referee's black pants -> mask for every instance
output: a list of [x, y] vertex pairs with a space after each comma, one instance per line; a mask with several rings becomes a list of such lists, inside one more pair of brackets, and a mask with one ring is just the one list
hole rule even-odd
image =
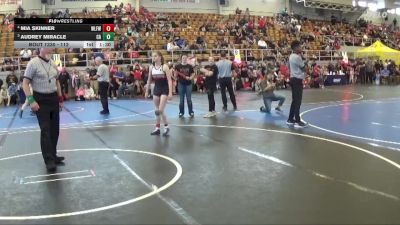
[[292, 77], [290, 80], [290, 84], [292, 91], [292, 101], [291, 105], [290, 110], [288, 121], [300, 122], [301, 121], [300, 116], [300, 109], [302, 101], [303, 89], [303, 80], [301, 79], [296, 78]]
[[40, 128], [41, 132], [41, 149], [44, 161], [47, 165], [50, 162], [55, 162], [57, 154], [57, 146], [59, 135], [60, 122], [59, 111], [60, 113], [58, 93], [45, 94], [34, 92], [33, 95], [40, 108], [36, 114]]
[[104, 112], [109, 112], [108, 101], [108, 96], [109, 82], [99, 82], [99, 93], [101, 102], [103, 109]]
[[230, 99], [235, 109], [237, 108], [236, 100], [233, 88], [232, 82], [232, 78], [230, 77], [222, 77], [224, 78], [220, 78], [219, 81], [221, 92], [222, 99], [223, 103], [223, 107], [226, 109], [227, 107], [227, 103], [226, 90], [227, 88], [230, 98]]

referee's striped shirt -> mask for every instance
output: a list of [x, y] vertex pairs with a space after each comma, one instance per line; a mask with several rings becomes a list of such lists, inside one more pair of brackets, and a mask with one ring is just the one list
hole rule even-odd
[[57, 90], [56, 80], [58, 79], [58, 74], [57, 67], [52, 60], [48, 60], [39, 56], [31, 59], [28, 64], [23, 77], [29, 79], [31, 82], [32, 90], [39, 93], [48, 94], [56, 92]]

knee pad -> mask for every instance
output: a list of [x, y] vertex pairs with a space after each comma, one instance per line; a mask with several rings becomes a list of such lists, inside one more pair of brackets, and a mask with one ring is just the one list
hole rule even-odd
[[160, 116], [161, 114], [160, 110], [155, 110], [155, 114], [156, 116]]

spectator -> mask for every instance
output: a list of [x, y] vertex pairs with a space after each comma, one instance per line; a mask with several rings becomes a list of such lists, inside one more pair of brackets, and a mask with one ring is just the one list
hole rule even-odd
[[73, 88], [75, 92], [76, 94], [76, 92], [79, 88], [81, 85], [81, 80], [78, 72], [75, 68], [71, 76], [71, 80], [72, 88]]
[[84, 86], [84, 99], [87, 100], [93, 100], [97, 97], [96, 96], [94, 93], [93, 88], [89, 86], [86, 83]]
[[112, 63], [109, 70], [110, 74], [110, 85], [108, 90], [108, 94], [109, 100], [110, 98], [117, 99], [117, 91], [119, 87], [119, 85], [117, 81], [118, 77], [117, 78], [116, 74], [119, 70], [119, 68], [114, 64], [116, 63]]
[[186, 55], [182, 55], [181, 58], [181, 64], [178, 64], [175, 68], [175, 72], [178, 76], [178, 91], [180, 96], [179, 111], [179, 118], [182, 118], [184, 115], [184, 104], [185, 96], [187, 101], [188, 106], [188, 110], [190, 117], [194, 117], [194, 114], [192, 101], [191, 97], [192, 91], [192, 81], [194, 77], [194, 70], [192, 65], [188, 64], [188, 56]]
[[18, 87], [16, 83], [14, 82], [12, 82], [8, 88], [8, 97], [7, 95], [8, 101], [7, 106], [10, 106], [10, 104], [15, 105], [17, 104], [17, 95]]
[[26, 49], [26, 48], [22, 50], [21, 50], [20, 54], [21, 58], [21, 61], [25, 61], [23, 62], [29, 61], [32, 55], [32, 53], [30, 49]]
[[84, 101], [85, 99], [85, 88], [84, 90], [83, 86], [81, 86], [76, 90], [75, 97], [75, 101]]
[[108, 3], [105, 8], [106, 8], [106, 12], [107, 11], [109, 15], [112, 15], [112, 7], [110, 3]]
[[134, 74], [135, 86], [136, 90], [136, 94], [139, 95], [144, 94], [143, 77], [143, 72], [139, 65], [137, 64], [136, 63], [135, 68], [133, 74]]
[[125, 74], [124, 78], [120, 80], [120, 85], [118, 91], [118, 97], [120, 98], [125, 95], [128, 94], [131, 98], [134, 94], [134, 79], [129, 73], [125, 73]]
[[17, 76], [16, 76], [14, 71], [6, 77], [6, 80], [7, 88], [13, 83], [17, 84], [18, 83], [18, 79]]
[[267, 49], [268, 45], [267, 47], [267, 44], [263, 38], [259, 38], [261, 39], [259, 40], [257, 46], [258, 44], [259, 49]]
[[235, 12], [237, 14], [235, 15], [240, 15], [242, 12], [239, 8], [238, 6]]
[[6, 87], [5, 86], [1, 86], [0, 89], [0, 105], [6, 105], [8, 102], [8, 92]]
[[265, 34], [266, 32], [266, 19], [264, 17], [260, 17], [262, 18], [258, 21], [258, 26], [261, 32]]
[[246, 8], [245, 15], [246, 17], [250, 17], [250, 13], [249, 8]]
[[93, 65], [91, 69], [89, 69], [89, 77], [90, 85], [93, 89], [96, 96], [96, 98], [98, 98], [99, 88], [99, 84], [96, 77], [97, 73], [97, 70]]
[[21, 18], [24, 18], [25, 16], [25, 11], [20, 4], [17, 9], [16, 15]]
[[87, 7], [84, 7], [82, 11], [85, 16], [89, 15], [89, 11]]
[[66, 69], [65, 66], [60, 73], [59, 76], [59, 80], [61, 87], [62, 97], [63, 95], [64, 99], [68, 99], [69, 95], [68, 97], [69, 87], [70, 75]]
[[101, 50], [97, 50], [93, 53], [93, 57], [94, 59], [98, 57], [99, 57], [104, 60], [105, 58], [104, 54]]

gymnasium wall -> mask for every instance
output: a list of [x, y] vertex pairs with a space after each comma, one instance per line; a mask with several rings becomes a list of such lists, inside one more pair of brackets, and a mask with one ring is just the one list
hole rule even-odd
[[41, 0], [23, 0], [22, 3], [22, 7], [30, 13], [33, 11], [37, 12], [35, 13], [40, 13], [42, 8], [42, 5]]
[[11, 12], [15, 12], [18, 6], [14, 5], [2, 5], [0, 8], [0, 12], [1, 14], [5, 14]]
[[287, 7], [289, 1], [283, 0], [229, 0], [229, 6], [227, 7], [221, 7], [221, 13], [224, 14], [233, 14], [235, 11], [237, 7], [238, 7], [244, 11], [248, 7], [251, 13], [251, 14], [258, 15], [272, 16], [275, 14], [283, 11], [285, 7]]
[[348, 21], [350, 22], [354, 22], [355, 21], [359, 18], [362, 13], [360, 12], [344, 12], [337, 10], [320, 9], [316, 8], [304, 7], [304, 3], [296, 3], [296, 0], [292, 0], [290, 1], [291, 11], [292, 11], [296, 14], [301, 15], [310, 19], [317, 20], [321, 20], [330, 21], [332, 15], [334, 16], [340, 20], [344, 18]]
[[256, 15], [272, 15], [282, 11], [286, 7], [288, 0], [224, 0], [227, 2], [227, 6], [219, 6], [219, 0], [199, 0], [199, 3], [162, 3], [154, 2], [151, 0], [140, 0], [140, 4], [147, 8], [151, 11], [168, 12], [189, 12], [210, 13], [233, 14], [238, 6], [244, 12], [247, 7], [251, 12], [251, 14]]
[[[20, 4], [20, 0], [6, 1], [8, 0], [1, 0], [0, 3], [0, 13], [3, 14], [4, 14], [15, 11], [18, 7], [18, 4]], [[13, 3], [10, 3], [11, 2]]]
[[[115, 4], [119, 5], [122, 1], [124, 4], [131, 3], [135, 7], [136, 0], [128, 0], [106, 1], [96, 1], [90, 0], [82, 1], [71, 1], [53, 0], [49, 1], [54, 1], [55, 5], [46, 5], [46, 12], [50, 14], [53, 9], [64, 9], [68, 8], [72, 12], [82, 11], [83, 8], [86, 7], [93, 9], [100, 10], [104, 10], [105, 6], [110, 2], [113, 7]], [[22, 7], [29, 13], [33, 12], [40, 13], [42, 12], [42, 5], [41, 0], [22, 0]], [[17, 9], [18, 5], [0, 5], [0, 13], [8, 13], [10, 12], [15, 13], [16, 9]]]
[[[238, 6], [243, 12], [246, 8], [250, 9], [251, 14], [256, 15], [267, 15], [271, 16], [282, 11], [286, 7], [289, 5], [289, 0], [227, 0], [227, 6], [220, 6], [219, 0], [198, 0], [200, 3], [184, 3], [162, 2], [155, 2], [152, 0], [129, 0], [105, 1], [81, 0], [74, 1], [50, 0], [54, 2], [55, 4], [46, 5], [46, 12], [49, 13], [53, 10], [58, 9], [63, 9], [67, 8], [72, 12], [80, 11], [85, 7], [97, 10], [103, 10], [109, 1], [114, 6], [115, 4], [119, 5], [122, 1], [124, 4], [131, 3], [134, 7], [136, 2], [137, 1], [143, 6], [147, 8], [151, 11], [160, 12], [187, 12], [210, 13], [233, 14]], [[42, 8], [41, 0], [22, 0], [22, 7], [29, 13], [33, 11], [37, 12], [41, 12]], [[17, 5], [2, 5], [0, 8], [0, 13], [13, 12], [17, 9]]]
[[352, 5], [352, 0], [315, 0], [319, 2], [333, 3], [345, 5]]
[[199, 0], [199, 3], [184, 3], [154, 2], [151, 0], [140, 0], [140, 5], [145, 7], [149, 9], [149, 11], [158, 12], [186, 12], [207, 13], [218, 13], [218, 0]]
[[388, 20], [386, 21], [384, 20], [379, 12], [375, 12], [367, 10], [366, 12], [361, 15], [361, 18], [363, 18], [368, 21], [372, 21], [372, 23], [376, 24], [380, 24], [384, 23], [389, 24], [387, 23], [392, 23], [393, 19], [396, 18], [397, 18], [398, 24], [400, 24], [400, 18], [398, 15], [392, 14], [388, 14]]
[[[48, 12], [54, 9], [63, 9], [67, 8], [72, 12], [79, 11], [80, 13], [84, 7], [93, 8], [97, 10], [104, 10], [106, 5], [109, 3], [114, 7], [114, 5], [119, 5], [122, 1], [124, 4], [131, 3], [134, 8], [135, 2], [135, 0], [127, 0], [107, 1], [78, 1], [72, 1], [52, 0], [56, 3], [53, 5], [47, 5], [46, 7]], [[25, 0], [28, 1], [32, 1], [30, 0]]]

